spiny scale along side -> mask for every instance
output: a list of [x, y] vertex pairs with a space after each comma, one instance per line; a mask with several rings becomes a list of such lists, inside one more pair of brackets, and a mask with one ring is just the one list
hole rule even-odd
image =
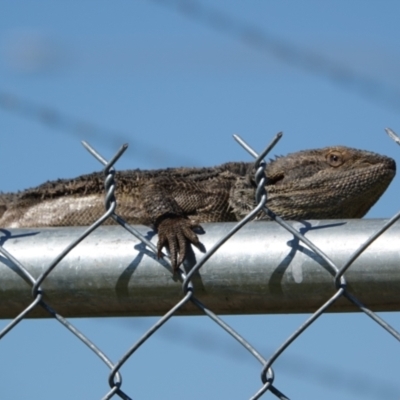
[[[240, 221], [255, 205], [255, 193], [254, 168], [252, 163], [231, 162], [216, 167], [206, 168], [175, 168], [149, 171], [129, 170], [116, 173], [116, 183], [117, 213], [130, 224], [143, 224], [151, 226], [158, 231], [158, 256], [164, 247], [170, 251], [172, 267], [176, 270], [184, 260], [188, 243], [201, 246], [193, 228], [204, 222]], [[395, 175], [396, 167], [394, 159], [374, 153], [340, 146], [301, 151], [277, 158], [268, 163], [265, 172], [268, 197], [267, 205], [276, 214], [286, 219], [298, 220], [305, 219], [361, 218], [382, 195]], [[102, 173], [93, 173], [72, 179], [62, 179], [45, 183], [37, 187], [20, 192], [0, 194], [0, 228], [72, 226], [90, 225], [104, 212], [104, 177]]]

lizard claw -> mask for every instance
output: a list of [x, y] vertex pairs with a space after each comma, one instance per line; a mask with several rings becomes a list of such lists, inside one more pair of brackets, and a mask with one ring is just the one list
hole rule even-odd
[[197, 236], [193, 231], [193, 228], [197, 227], [198, 225], [188, 219], [181, 217], [170, 217], [162, 220], [157, 226], [158, 234], [157, 254], [158, 258], [162, 258], [162, 250], [164, 246], [169, 250], [172, 268], [175, 272], [186, 258], [186, 247], [188, 243], [190, 243], [200, 248], [200, 242]]

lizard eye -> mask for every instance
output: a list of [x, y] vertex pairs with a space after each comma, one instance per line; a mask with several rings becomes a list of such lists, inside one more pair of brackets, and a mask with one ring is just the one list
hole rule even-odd
[[333, 167], [338, 167], [343, 164], [344, 161], [341, 153], [336, 151], [332, 151], [332, 152], [328, 154], [326, 158], [329, 165]]

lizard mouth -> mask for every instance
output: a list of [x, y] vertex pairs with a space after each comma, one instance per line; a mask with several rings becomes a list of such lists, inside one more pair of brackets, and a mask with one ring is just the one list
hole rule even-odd
[[385, 164], [390, 169], [395, 173], [396, 171], [396, 164], [394, 159], [390, 158], [388, 158]]

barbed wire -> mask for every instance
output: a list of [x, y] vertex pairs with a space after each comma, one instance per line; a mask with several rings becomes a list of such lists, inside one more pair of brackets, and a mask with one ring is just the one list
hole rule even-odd
[[262, 53], [271, 55], [281, 62], [290, 66], [301, 70], [309, 74], [319, 76], [345, 89], [368, 99], [397, 111], [400, 107], [400, 89], [392, 85], [388, 85], [378, 79], [354, 71], [346, 67], [335, 60], [294, 44], [252, 24], [247, 23], [240, 19], [233, 17], [222, 11], [195, 0], [151, 0], [152, 2], [174, 10], [183, 16], [189, 18], [202, 25], [227, 35]]
[[[313, 75], [318, 75], [339, 85], [345, 89], [353, 91], [366, 98], [398, 110], [400, 106], [400, 89], [386, 84], [378, 79], [363, 75], [348, 68], [333, 60], [282, 39], [264, 29], [235, 18], [220, 10], [213, 8], [195, 0], [152, 0], [152, 2], [172, 9], [180, 14], [214, 30], [226, 34], [263, 53], [271, 55], [281, 62], [302, 70]], [[124, 133], [118, 130], [104, 128], [96, 124], [66, 115], [61, 111], [54, 108], [24, 99], [19, 96], [0, 90], [0, 108], [18, 115], [38, 121], [50, 128], [69, 133], [81, 139], [94, 140], [113, 147], [117, 144], [134, 141], [133, 145], [134, 151], [128, 156], [144, 160], [155, 166], [162, 166], [166, 164], [197, 165], [196, 160], [174, 152], [168, 152], [164, 149], [133, 138], [132, 134]]]
[[60, 111], [52, 107], [44, 106], [9, 93], [0, 90], [0, 106], [4, 111], [11, 112], [23, 117], [37, 121], [52, 129], [56, 129], [61, 132], [66, 132], [81, 139], [92, 140], [97, 142], [101, 142], [111, 147], [128, 142], [133, 143], [133, 149], [127, 157], [144, 160], [154, 166], [164, 166], [168, 164], [196, 165], [196, 161], [193, 157], [189, 158], [181, 154], [174, 153], [153, 145], [146, 144], [133, 138], [132, 134], [123, 133], [117, 130], [103, 128], [93, 123], [71, 117]]
[[[341, 366], [337, 367], [316, 361], [312, 358], [299, 355], [287, 354], [280, 364], [280, 371], [285, 374], [300, 379], [307, 379], [312, 380], [313, 384], [318, 384], [327, 390], [337, 386], [337, 382], [341, 381], [340, 386], [342, 391], [354, 395], [363, 395], [364, 399], [368, 398], [379, 400], [383, 398], [394, 399], [399, 393], [399, 386], [380, 378], [373, 374], [368, 374], [360, 370], [355, 371]], [[190, 349], [194, 349], [202, 353], [207, 353], [235, 363], [234, 368], [239, 368], [245, 364], [252, 365], [252, 361], [234, 342], [224, 340], [220, 337], [215, 337], [215, 330], [198, 327], [194, 328], [187, 324], [175, 322], [174, 327], [170, 324], [165, 326], [158, 337], [166, 342]], [[133, 320], [121, 322], [130, 332], [134, 331], [139, 332], [143, 331], [143, 324], [138, 324], [137, 317]], [[261, 354], [270, 354], [274, 349], [270, 346], [262, 345], [259, 349]]]
[[[123, 399], [132, 399], [129, 395], [122, 390], [121, 368], [143, 344], [149, 341], [153, 334], [162, 328], [166, 322], [178, 313], [184, 305], [191, 303], [240, 344], [261, 364], [261, 387], [250, 399], [260, 399], [267, 391], [281, 399], [289, 398], [274, 385], [275, 375], [272, 367], [275, 362], [302, 333], [306, 330], [339, 299], [346, 299], [358, 309], [367, 315], [393, 337], [400, 342], [400, 333], [360, 301], [352, 292], [348, 286], [345, 274], [359, 256], [380, 236], [396, 222], [400, 219], [400, 212], [387, 221], [361, 245], [343, 265], [339, 266], [318, 247], [290, 224], [271, 211], [267, 206], [267, 198], [264, 169], [266, 164], [264, 159], [283, 134], [278, 134], [261, 153], [256, 152], [239, 136], [234, 136], [240, 145], [254, 157], [256, 190], [255, 195], [257, 205], [248, 215], [236, 224], [196, 262], [189, 272], [178, 269], [178, 276], [182, 284], [182, 297], [137, 340], [121, 357], [118, 362], [112, 362], [110, 358], [88, 338], [54, 309], [45, 299], [45, 292], [41, 286], [52, 272], [69, 253], [110, 218], [139, 240], [156, 256], [157, 252], [156, 246], [140, 233], [136, 228], [129, 225], [117, 214], [117, 200], [115, 196], [115, 174], [114, 165], [126, 150], [127, 145], [123, 145], [109, 161], [104, 158], [88, 144], [84, 143], [85, 148], [104, 166], [105, 204], [105, 213], [96, 221], [73, 240], [51, 261], [38, 278], [34, 278], [23, 264], [4, 248], [4, 244], [13, 237], [13, 231], [1, 229], [0, 252], [18, 275], [30, 284], [33, 301], [0, 332], [0, 339], [10, 332], [35, 308], [41, 307], [92, 350], [107, 366], [110, 370], [108, 381], [110, 389], [102, 399], [105, 400], [117, 396]], [[278, 347], [268, 359], [248, 341], [196, 297], [196, 287], [192, 279], [217, 251], [226, 242], [258, 214], [261, 210], [300, 242], [306, 245], [315, 256], [319, 256], [326, 264], [332, 276], [332, 284], [335, 288], [335, 293]], [[389, 129], [389, 133], [392, 138], [398, 139], [394, 132]], [[164, 260], [159, 261], [164, 264]]]

